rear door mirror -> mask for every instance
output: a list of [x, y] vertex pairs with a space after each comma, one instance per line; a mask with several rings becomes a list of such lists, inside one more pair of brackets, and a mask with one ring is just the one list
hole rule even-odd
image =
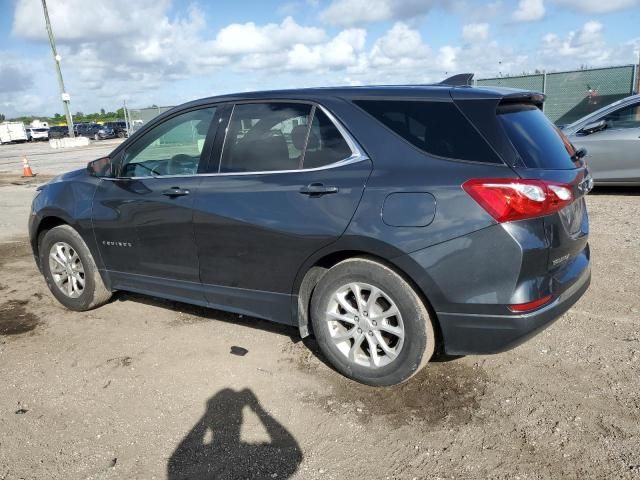
[[89, 162], [87, 166], [87, 172], [92, 176], [100, 178], [105, 177], [113, 177], [113, 163], [110, 157], [105, 157]]
[[598, 120], [598, 121], [587, 123], [583, 128], [579, 130], [578, 134], [579, 133], [583, 135], [587, 135], [595, 133], [603, 130], [607, 128], [607, 124], [605, 120]]

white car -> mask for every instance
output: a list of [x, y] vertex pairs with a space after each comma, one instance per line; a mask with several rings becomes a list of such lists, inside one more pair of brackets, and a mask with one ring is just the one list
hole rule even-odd
[[35, 127], [28, 127], [27, 130], [28, 141], [48, 140], [48, 136], [49, 128], [47, 127], [33, 128]]

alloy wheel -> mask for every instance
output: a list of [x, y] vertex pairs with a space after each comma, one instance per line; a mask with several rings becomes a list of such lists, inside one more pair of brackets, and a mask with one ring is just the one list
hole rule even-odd
[[49, 267], [54, 283], [61, 292], [68, 297], [73, 298], [77, 298], [84, 292], [86, 280], [84, 268], [81, 260], [76, 250], [66, 242], [56, 242], [51, 248], [49, 254]]
[[379, 288], [369, 284], [358, 282], [353, 282], [338, 288], [331, 297], [328, 306], [326, 313], [330, 336], [338, 350], [352, 362], [364, 366], [372, 368], [379, 368], [389, 364], [397, 358], [404, 344], [405, 330], [400, 311], [390, 296]]

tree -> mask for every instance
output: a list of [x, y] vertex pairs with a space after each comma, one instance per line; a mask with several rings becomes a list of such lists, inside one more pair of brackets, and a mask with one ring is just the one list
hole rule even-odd
[[6, 118], [5, 115], [0, 113], [0, 122], [3, 122], [5, 119]]
[[100, 110], [100, 115], [104, 116], [105, 114], [105, 110], [106, 109], [102, 108]]

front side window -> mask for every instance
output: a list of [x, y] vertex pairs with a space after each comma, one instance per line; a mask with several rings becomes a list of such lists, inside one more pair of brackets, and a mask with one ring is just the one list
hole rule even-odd
[[192, 175], [197, 173], [207, 133], [215, 114], [215, 107], [201, 109], [188, 112], [173, 117], [150, 130], [132, 146], [126, 150], [120, 176], [125, 177], [135, 177], [177, 175]]
[[607, 128], [615, 129], [632, 128], [640, 128], [640, 104], [634, 104], [615, 111], [605, 116], [604, 119], [607, 125]]

